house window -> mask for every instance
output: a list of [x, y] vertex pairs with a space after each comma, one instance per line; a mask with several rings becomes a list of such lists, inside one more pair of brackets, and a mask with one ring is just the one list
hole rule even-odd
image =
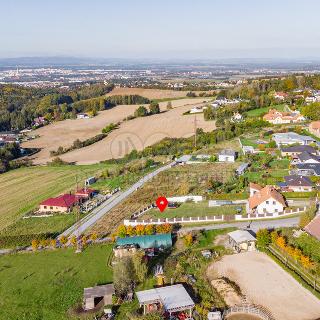
[[272, 204], [275, 205], [276, 203], [276, 201], [273, 201]]
[[53, 207], [51, 205], [50, 210], [53, 210]]
[[276, 214], [278, 211], [278, 209], [275, 209]]
[[266, 213], [267, 212], [266, 208], [263, 208], [263, 212]]
[[269, 204], [269, 201], [267, 199], [266, 204]]
[[47, 206], [44, 206], [44, 209], [47, 209]]

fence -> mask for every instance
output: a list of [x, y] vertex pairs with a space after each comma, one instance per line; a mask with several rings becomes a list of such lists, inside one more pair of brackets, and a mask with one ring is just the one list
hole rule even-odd
[[252, 315], [256, 315], [262, 319], [265, 320], [274, 320], [274, 319], [271, 313], [262, 307], [255, 305], [245, 305], [241, 306], [234, 306], [223, 312], [223, 319], [224, 319], [229, 315], [239, 313], [244, 313]]
[[133, 215], [132, 213], [131, 219], [136, 219], [142, 215], [146, 212], [156, 207], [154, 204], [152, 204], [142, 209], [137, 212], [136, 211]]
[[273, 246], [269, 246], [268, 249], [271, 253], [287, 267], [296, 273], [302, 279], [315, 290], [315, 291], [320, 292], [320, 278], [318, 281], [318, 278], [307, 271], [302, 269], [302, 268], [295, 260], [288, 256], [286, 256]]
[[290, 216], [295, 214], [306, 210], [306, 207], [302, 208], [298, 208], [295, 210], [291, 210], [288, 212], [277, 213], [273, 213], [255, 214], [257, 213], [246, 215], [223, 215], [217, 216], [187, 217], [165, 218], [154, 219], [138, 220], [133, 219], [131, 220], [124, 220], [124, 225], [128, 226], [147, 225], [153, 224], [158, 225], [168, 223], [172, 224], [191, 223], [197, 223], [218, 222], [243, 221], [252, 220], [271, 219]]
[[166, 199], [170, 202], [176, 202], [183, 203], [189, 201], [199, 202], [203, 201], [203, 197], [201, 196], [196, 196], [190, 195], [188, 196], [183, 196], [169, 197]]

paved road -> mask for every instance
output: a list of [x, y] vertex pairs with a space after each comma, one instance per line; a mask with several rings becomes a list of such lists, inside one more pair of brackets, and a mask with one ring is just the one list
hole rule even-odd
[[249, 224], [251, 229], [255, 232], [259, 230], [259, 229], [268, 228], [268, 229], [286, 227], [293, 227], [298, 226], [299, 222], [299, 217], [293, 217], [291, 218], [272, 220], [253, 221], [250, 223], [249, 221], [245, 222], [238, 222], [230, 223], [216, 224], [204, 226], [194, 227], [185, 227], [180, 229], [179, 232], [180, 233], [188, 232], [196, 230], [207, 230], [222, 229], [231, 227], [242, 228], [247, 228]]
[[126, 191], [118, 193], [113, 196], [107, 200], [85, 217], [81, 219], [79, 224], [74, 225], [62, 233], [59, 237], [63, 235], [66, 236], [73, 236], [73, 235], [77, 236], [79, 231], [80, 235], [81, 234], [97, 222], [101, 218], [110, 211], [116, 206], [123, 201], [130, 195], [145, 184], [146, 182], [150, 180], [161, 172], [170, 169], [176, 162], [171, 162], [170, 164], [163, 166], [148, 174], [142, 178], [128, 189]]

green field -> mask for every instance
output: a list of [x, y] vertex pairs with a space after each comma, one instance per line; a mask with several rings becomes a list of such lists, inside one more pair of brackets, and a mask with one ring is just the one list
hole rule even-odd
[[38, 320], [42, 319], [51, 320], [75, 319], [75, 317], [67, 316], [67, 312], [82, 302], [83, 288], [112, 282], [112, 272], [107, 263], [113, 248], [109, 245], [100, 245], [98, 246], [90, 246], [82, 254], [75, 254], [73, 249], [61, 249], [53, 251], [19, 254], [3, 256], [0, 259], [0, 320], [15, 320], [19, 319], [32, 320]]
[[[16, 169], [0, 175], [0, 183], [2, 187], [2, 191], [0, 195], [0, 246], [12, 246], [15, 242], [19, 245], [25, 245], [30, 243], [27, 235], [41, 234], [45, 233], [54, 236], [75, 222], [75, 216], [71, 214], [69, 215], [59, 215], [54, 217], [21, 219], [26, 213], [37, 208], [40, 202], [50, 197], [57, 196], [64, 192], [74, 191], [76, 187], [76, 177], [79, 183], [79, 187], [83, 185], [85, 179], [90, 176], [93, 176], [114, 165], [98, 164], [89, 166], [41, 166]], [[8, 240], [12, 235], [15, 239]]]
[[283, 169], [278, 169], [274, 170], [270, 169], [268, 169], [264, 171], [254, 172], [247, 172], [243, 175], [248, 178], [249, 182], [253, 182], [258, 183], [265, 185], [267, 184], [272, 185], [277, 184], [275, 183], [283, 181], [284, 176], [290, 175], [289, 174], [289, 170]]
[[284, 109], [285, 105], [281, 104], [279, 105], [274, 105], [262, 108], [250, 110], [251, 111], [246, 112], [246, 116], [249, 117], [259, 117], [267, 113], [268, 113], [269, 109], [276, 109], [280, 111], [284, 111]]
[[244, 212], [244, 206], [240, 205], [227, 205], [219, 207], [208, 207], [208, 201], [204, 201], [197, 203], [182, 203], [178, 208], [174, 209], [167, 209], [162, 213], [157, 209], [150, 210], [144, 217], [157, 218], [163, 218], [186, 217], [207, 216], [220, 215], [235, 215], [238, 208], [242, 208], [242, 212]]

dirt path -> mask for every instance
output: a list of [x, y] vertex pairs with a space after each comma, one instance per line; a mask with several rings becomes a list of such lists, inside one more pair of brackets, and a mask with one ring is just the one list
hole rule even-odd
[[320, 318], [320, 302], [317, 298], [304, 288], [292, 277], [265, 254], [257, 252], [250, 252], [246, 253], [238, 254], [223, 257], [221, 261], [212, 264], [208, 270], [208, 273], [216, 274], [227, 277], [238, 284], [243, 294], [247, 297], [248, 301], [265, 307], [273, 314], [276, 320], [314, 320]]

